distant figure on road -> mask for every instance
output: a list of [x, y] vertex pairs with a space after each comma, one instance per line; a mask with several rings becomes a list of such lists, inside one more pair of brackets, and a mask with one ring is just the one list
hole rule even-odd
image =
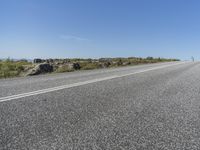
[[194, 57], [192, 56], [191, 58], [194, 63]]

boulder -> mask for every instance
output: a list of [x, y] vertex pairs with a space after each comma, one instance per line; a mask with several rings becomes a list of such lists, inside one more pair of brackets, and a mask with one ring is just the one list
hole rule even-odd
[[34, 59], [33, 62], [36, 63], [43, 63], [44, 61], [44, 60], [37, 58], [38, 59]]
[[131, 64], [131, 62], [123, 62], [123, 66], [126, 66]]
[[68, 64], [69, 68], [74, 70], [78, 70], [82, 68], [81, 67], [79, 63], [71, 63], [73, 64]]
[[107, 68], [112, 64], [109, 62], [104, 62], [106, 63], [102, 63], [98, 64], [100, 65], [100, 68]]
[[76, 71], [77, 70], [81, 69], [80, 64], [78, 63], [73, 63], [73, 67]]
[[46, 63], [53, 63], [55, 61], [52, 59], [46, 59]]
[[44, 73], [49, 73], [53, 71], [53, 66], [49, 65], [51, 64], [45, 63], [41, 63], [43, 64], [39, 64], [34, 67], [34, 68], [29, 71], [27, 75], [29, 76], [32, 75], [36, 75]]

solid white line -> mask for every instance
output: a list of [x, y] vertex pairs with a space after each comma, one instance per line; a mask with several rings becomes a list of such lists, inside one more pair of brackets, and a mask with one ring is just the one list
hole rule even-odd
[[172, 66], [179, 65], [187, 62], [182, 62], [180, 63], [172, 64], [161, 66], [155, 67], [148, 69], [143, 70], [131, 73], [122, 75], [116, 75], [108, 77], [107, 77], [96, 79], [91, 80], [87, 81], [80, 82], [67, 85], [64, 85], [51, 88], [44, 89], [31, 92], [24, 93], [10, 96], [0, 98], [0, 102], [10, 101], [11, 100], [27, 97], [35, 95], [43, 94], [46, 93], [60, 90], [65, 89], [71, 88], [73, 87], [77, 87], [83, 85], [94, 83], [98, 82], [112, 79], [119, 78], [123, 77], [137, 74], [146, 72], [155, 70], [164, 68]]

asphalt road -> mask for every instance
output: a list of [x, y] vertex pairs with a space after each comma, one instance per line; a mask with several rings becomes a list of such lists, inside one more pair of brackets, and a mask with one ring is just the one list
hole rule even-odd
[[141, 150], [145, 149], [150, 150], [200, 150], [200, 62], [176, 62], [174, 63], [168, 63], [145, 65], [140, 66], [98, 70], [38, 76], [25, 78], [19, 78], [0, 80], [0, 150], [69, 150], [73, 149], [82, 150], [107, 150], [111, 149], [116, 150], [122, 150], [126, 149], [135, 150]]

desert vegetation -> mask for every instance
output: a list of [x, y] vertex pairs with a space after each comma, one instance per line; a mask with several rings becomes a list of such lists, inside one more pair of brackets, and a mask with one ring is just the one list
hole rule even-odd
[[22, 76], [23, 72], [27, 69], [33, 68], [32, 67], [32, 63], [27, 61], [28, 60], [20, 60], [16, 61], [9, 59], [5, 59], [7, 60], [0, 60], [0, 78], [6, 78], [11, 77]]
[[30, 61], [24, 59], [20, 60], [11, 60], [13, 59], [0, 60], [0, 78], [5, 78], [22, 76], [39, 75], [37, 74], [51, 73], [56, 72], [54, 73], [70, 72], [78, 70], [87, 70], [105, 68], [118, 67], [135, 65], [153, 63], [163, 62], [176, 61], [180, 61], [177, 59], [153, 58], [153, 57], [142, 58], [134, 57], [131, 57], [127, 58], [110, 58], [90, 59], [81, 59], [77, 58], [71, 59], [34, 59], [34, 60], [30, 62]]

